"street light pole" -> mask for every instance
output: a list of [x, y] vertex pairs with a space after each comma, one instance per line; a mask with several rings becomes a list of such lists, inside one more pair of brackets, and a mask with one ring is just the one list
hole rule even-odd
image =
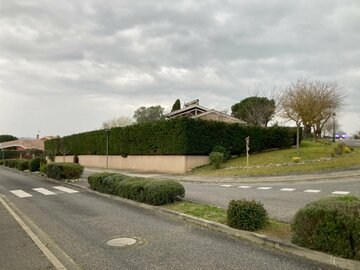
[[332, 128], [333, 126], [333, 131], [332, 142], [335, 142], [335, 119], [336, 115], [334, 112], [332, 115], [333, 123]]
[[105, 130], [106, 134], [106, 169], [108, 169], [108, 163], [109, 147], [109, 141], [110, 129], [107, 129]]

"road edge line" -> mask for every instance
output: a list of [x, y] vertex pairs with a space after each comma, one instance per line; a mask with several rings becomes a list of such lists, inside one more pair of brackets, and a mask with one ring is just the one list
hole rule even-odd
[[4, 206], [7, 210], [17, 222], [20, 226], [26, 233], [36, 245], [43, 253], [47, 258], [54, 266], [56, 269], [61, 270], [66, 270], [65, 266], [59, 261], [56, 257], [41, 241], [35, 234], [25, 223], [12, 209], [4, 200], [0, 195], [0, 201]]

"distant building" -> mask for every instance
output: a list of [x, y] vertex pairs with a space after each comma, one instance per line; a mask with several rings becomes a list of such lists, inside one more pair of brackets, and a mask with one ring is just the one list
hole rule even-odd
[[23, 139], [5, 142], [0, 143], [0, 149], [13, 150], [19, 151], [32, 150], [39, 150], [44, 151], [44, 141], [55, 138], [58, 138], [54, 136], [47, 136], [40, 139], [39, 140], [39, 136], [38, 135], [36, 139]]
[[184, 104], [184, 107], [179, 110], [174, 111], [166, 115], [167, 119], [171, 119], [179, 117], [200, 118], [198, 119], [217, 121], [229, 123], [233, 123], [246, 124], [246, 122], [231, 116], [225, 113], [220, 112], [213, 109], [209, 109], [200, 105], [198, 99], [191, 101]]

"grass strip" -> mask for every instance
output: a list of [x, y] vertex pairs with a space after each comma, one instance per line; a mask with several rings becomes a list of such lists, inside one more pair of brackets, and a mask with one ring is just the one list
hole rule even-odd
[[[219, 208], [215, 206], [204, 204], [196, 203], [185, 201], [181, 201], [175, 203], [163, 206], [161, 206], [165, 208], [174, 211], [190, 215], [196, 217], [211, 221], [213, 221], [227, 225], [227, 212], [225, 209]], [[291, 231], [290, 224], [271, 219], [270, 218], [268, 225], [264, 228], [255, 232], [262, 234], [267, 236], [285, 241], [290, 242], [292, 234]]]

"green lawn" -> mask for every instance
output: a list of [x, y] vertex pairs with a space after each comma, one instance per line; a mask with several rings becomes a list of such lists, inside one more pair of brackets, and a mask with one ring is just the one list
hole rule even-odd
[[[329, 170], [351, 168], [356, 167], [360, 167], [360, 148], [355, 148], [353, 152], [332, 157], [331, 156], [338, 143], [325, 144], [324, 142], [307, 141], [302, 142], [299, 149], [295, 148], [277, 150], [254, 154], [250, 154], [249, 161], [249, 169], [246, 168], [246, 157], [244, 156], [232, 159], [221, 165], [220, 169], [216, 169], [211, 165], [209, 165], [194, 169], [191, 173], [197, 175], [221, 176], [254, 175], [274, 175], [294, 173], [302, 173], [317, 172]], [[300, 163], [296, 163], [291, 159], [294, 157], [300, 157], [301, 159]]]
[[[227, 225], [227, 210], [210, 205], [182, 201], [171, 204], [162, 206], [162, 207], [178, 212], [186, 214], [207, 220], [218, 222]], [[291, 231], [290, 224], [281, 222], [274, 220], [270, 219], [268, 225], [264, 228], [255, 232], [271, 237], [283, 240], [290, 242], [291, 238]]]

